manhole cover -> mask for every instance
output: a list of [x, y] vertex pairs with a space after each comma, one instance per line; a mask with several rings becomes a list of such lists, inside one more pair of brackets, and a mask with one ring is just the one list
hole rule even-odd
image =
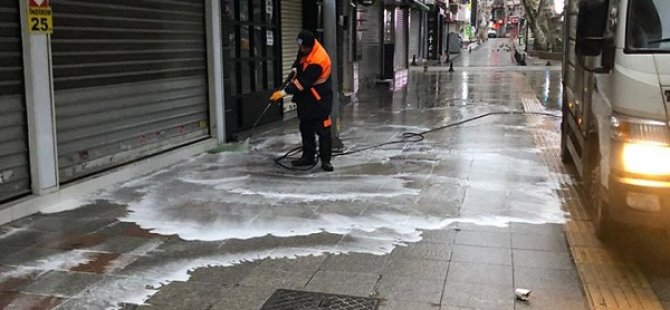
[[378, 306], [379, 300], [372, 298], [350, 296], [320, 293], [279, 289], [275, 291], [271, 297], [266, 301], [260, 310], [353, 310], [376, 310]]

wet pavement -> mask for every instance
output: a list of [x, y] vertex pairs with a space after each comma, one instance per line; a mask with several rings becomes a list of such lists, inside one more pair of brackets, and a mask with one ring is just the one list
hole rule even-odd
[[[77, 309], [132, 308], [181, 309], [258, 309], [276, 289], [293, 289], [381, 298], [381, 309], [582, 309], [588, 306], [562, 226], [571, 218], [560, 190], [564, 184], [574, 182], [571, 176], [549, 168], [546, 151], [558, 149], [560, 118], [532, 115], [494, 115], [459, 126], [427, 134], [422, 142], [390, 145], [334, 159], [335, 172], [290, 172], [275, 165], [272, 159], [299, 144], [297, 125], [293, 120], [251, 139], [252, 151], [201, 155], [169, 168], [59, 207], [64, 212], [31, 217], [0, 227], [0, 307], [10, 309], [40, 308]], [[342, 138], [348, 150], [400, 139], [404, 132], [418, 132], [491, 112], [532, 110], [559, 114], [560, 103], [560, 71], [554, 68], [512, 67], [510, 55], [493, 57], [490, 44], [461, 57], [454, 73], [440, 71], [412, 72], [398, 78], [391, 88], [361, 89], [342, 114]], [[533, 289], [530, 302], [515, 301], [514, 288]]]

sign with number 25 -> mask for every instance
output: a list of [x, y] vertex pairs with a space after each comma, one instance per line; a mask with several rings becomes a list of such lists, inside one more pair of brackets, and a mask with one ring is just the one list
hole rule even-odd
[[53, 32], [53, 25], [52, 10], [49, 4], [49, 0], [28, 0], [29, 4], [28, 11], [28, 25], [30, 32], [35, 33], [49, 33], [49, 34]]

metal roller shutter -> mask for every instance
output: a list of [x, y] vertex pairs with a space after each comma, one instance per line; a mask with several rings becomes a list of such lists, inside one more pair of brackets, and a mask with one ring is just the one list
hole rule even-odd
[[358, 28], [361, 44], [361, 60], [359, 64], [359, 79], [376, 78], [380, 72], [381, 60], [381, 37], [380, 33], [382, 25], [381, 16], [382, 4], [382, 0], [376, 0], [372, 6], [358, 6], [359, 21], [362, 25]]
[[400, 8], [395, 8], [395, 42], [394, 63], [394, 67], [396, 71], [406, 68], [407, 52], [407, 44], [406, 37], [405, 33], [407, 29], [405, 17], [404, 10]]
[[[281, 2], [281, 24], [282, 46], [282, 78], [286, 77], [296, 59], [298, 47], [297, 49], [296, 37], [303, 27], [303, 9], [302, 0], [285, 0]], [[295, 104], [291, 102], [290, 97], [283, 101], [285, 102], [285, 106], [284, 111], [294, 110], [296, 108]]]
[[208, 117], [205, 0], [99, 0], [94, 2], [82, 0], [53, 0], [54, 18], [58, 26], [52, 37], [53, 63], [60, 181], [65, 182], [110, 168], [124, 163], [198, 140], [209, 135]]
[[18, 1], [0, 1], [0, 134], [0, 182], [0, 203], [30, 192], [30, 176], [27, 135], [26, 107], [24, 97], [23, 68], [20, 19]]

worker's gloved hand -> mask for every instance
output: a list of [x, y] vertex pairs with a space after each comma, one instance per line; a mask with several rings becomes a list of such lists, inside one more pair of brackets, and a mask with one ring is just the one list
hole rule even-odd
[[287, 93], [283, 90], [277, 90], [279, 91], [275, 91], [270, 98], [270, 100], [274, 102], [278, 101], [287, 96]]

